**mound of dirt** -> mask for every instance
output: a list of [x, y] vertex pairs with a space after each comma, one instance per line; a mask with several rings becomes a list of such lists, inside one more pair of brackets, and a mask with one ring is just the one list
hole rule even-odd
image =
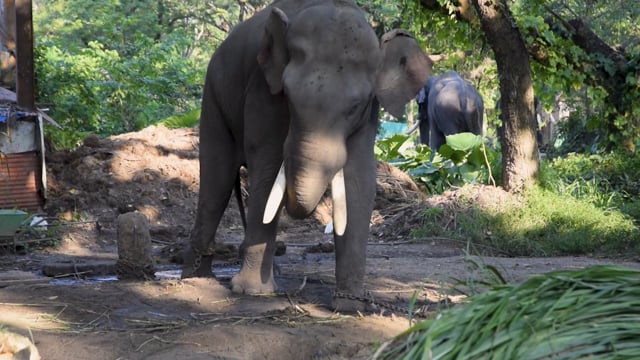
[[198, 133], [192, 129], [181, 129], [171, 130], [161, 126], [152, 126], [137, 132], [100, 139], [95, 136], [88, 136], [79, 148], [72, 151], [64, 150], [50, 153], [47, 157], [48, 183], [48, 197], [45, 210], [49, 215], [67, 221], [88, 220], [97, 222], [99, 230], [114, 230], [117, 215], [135, 210], [147, 216], [154, 236], [171, 241], [188, 237], [197, 199], [199, 166], [198, 161]]

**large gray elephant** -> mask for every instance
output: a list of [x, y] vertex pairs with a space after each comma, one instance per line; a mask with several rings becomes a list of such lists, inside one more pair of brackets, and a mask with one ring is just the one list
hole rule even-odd
[[465, 132], [470, 132], [480, 135], [483, 130], [484, 107], [482, 98], [475, 88], [468, 82], [459, 76], [457, 72], [450, 70], [438, 76], [429, 77], [424, 87], [420, 91], [416, 99], [419, 109], [418, 119], [420, 131], [420, 141], [436, 151], [446, 142], [445, 136]]
[[241, 270], [231, 279], [232, 290], [237, 293], [261, 294], [274, 292], [273, 262], [278, 216], [282, 207], [294, 218], [304, 218], [311, 214], [330, 184], [332, 194], [336, 261], [336, 291], [347, 295], [334, 298], [333, 307], [343, 311], [363, 310], [365, 304], [348, 297], [364, 296], [365, 260], [369, 226], [375, 196], [375, 165], [373, 148], [376, 131], [379, 104], [395, 116], [402, 114], [404, 107], [418, 92], [431, 69], [430, 61], [405, 30], [393, 30], [378, 40], [363, 13], [353, 2], [344, 0], [281, 0], [272, 4], [235, 28], [212, 56], [207, 71], [203, 93], [200, 128], [200, 189], [196, 218], [189, 245], [185, 250], [182, 277], [211, 276], [211, 263], [216, 231], [238, 177], [239, 168], [246, 164], [249, 175], [249, 193]]

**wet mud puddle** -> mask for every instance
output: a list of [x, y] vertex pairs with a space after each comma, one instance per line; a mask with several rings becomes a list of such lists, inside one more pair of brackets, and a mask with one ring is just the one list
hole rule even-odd
[[[116, 274], [104, 274], [106, 275], [82, 276], [73, 276], [53, 278], [49, 283], [53, 285], [68, 285], [87, 284], [117, 281], [119, 280]], [[174, 266], [161, 266], [158, 271], [155, 272], [155, 280], [179, 280], [181, 275], [181, 268]], [[216, 266], [212, 267], [212, 271], [218, 280], [229, 281], [233, 275], [239, 271], [240, 265], [232, 264], [234, 265]]]

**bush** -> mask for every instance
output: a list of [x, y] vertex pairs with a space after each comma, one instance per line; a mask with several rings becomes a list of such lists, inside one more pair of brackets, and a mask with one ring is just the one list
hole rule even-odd
[[461, 133], [446, 137], [447, 144], [443, 144], [437, 152], [422, 144], [411, 145], [410, 135], [398, 134], [377, 141], [374, 150], [378, 159], [388, 162], [406, 172], [425, 186], [429, 193], [440, 193], [453, 186], [461, 186], [468, 183], [489, 183], [492, 179], [492, 168], [486, 165], [498, 163], [499, 155], [496, 151], [485, 146], [481, 136], [470, 133]]
[[139, 51], [124, 58], [116, 51], [107, 49], [101, 43], [91, 42], [88, 47], [76, 53], [71, 53], [52, 44], [37, 49], [35, 58], [39, 101], [48, 104], [51, 116], [62, 125], [62, 129], [50, 128], [48, 134], [55, 145], [66, 148], [72, 148], [89, 133], [105, 136], [142, 129], [170, 115], [192, 109], [200, 103], [200, 86], [203, 76], [204, 67], [194, 63], [192, 59], [182, 57], [174, 47], [164, 43], [152, 43], [141, 37], [136, 44], [130, 44]]
[[617, 153], [595, 154], [578, 154], [572, 153], [563, 158], [557, 158], [550, 162], [543, 162], [541, 168], [540, 182], [543, 187], [559, 194], [566, 194], [578, 199], [585, 200], [602, 209], [616, 208], [635, 219], [637, 223], [640, 219], [640, 157], [630, 157], [626, 155]]

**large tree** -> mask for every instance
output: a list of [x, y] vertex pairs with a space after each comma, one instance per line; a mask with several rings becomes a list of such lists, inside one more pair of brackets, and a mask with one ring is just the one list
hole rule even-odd
[[534, 115], [534, 99], [528, 51], [505, 0], [472, 0], [478, 13], [482, 30], [494, 53], [498, 70], [501, 98], [501, 108], [504, 132], [502, 143], [503, 167], [502, 171], [503, 179], [503, 186], [509, 191], [518, 190], [532, 182], [538, 171], [538, 155], [536, 137], [537, 124]]

